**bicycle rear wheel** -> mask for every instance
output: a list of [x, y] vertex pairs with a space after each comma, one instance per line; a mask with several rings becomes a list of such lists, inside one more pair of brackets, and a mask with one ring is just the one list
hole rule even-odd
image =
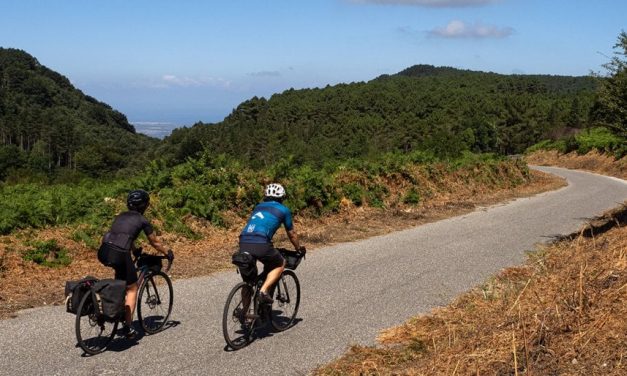
[[250, 342], [251, 335], [256, 317], [254, 313], [255, 306], [254, 301], [254, 292], [252, 287], [244, 282], [239, 282], [231, 291], [228, 297], [224, 308], [223, 319], [223, 334], [228, 346], [235, 350], [241, 349]]
[[91, 292], [84, 295], [78, 307], [76, 316], [75, 325], [76, 336], [79, 346], [88, 354], [95, 355], [104, 351], [113, 338], [117, 330], [118, 322], [109, 322], [105, 320], [103, 316], [98, 314], [94, 304], [93, 293]]
[[137, 311], [139, 320], [144, 331], [149, 334], [157, 333], [163, 329], [168, 319], [172, 309], [173, 301], [173, 290], [170, 278], [164, 273], [160, 271], [149, 274], [144, 280], [140, 289], [138, 298]]
[[275, 287], [275, 295], [271, 313], [271, 322], [274, 329], [278, 331], [282, 331], [287, 329], [293, 325], [299, 307], [300, 299], [300, 286], [299, 281], [295, 273], [290, 270], [285, 270]]

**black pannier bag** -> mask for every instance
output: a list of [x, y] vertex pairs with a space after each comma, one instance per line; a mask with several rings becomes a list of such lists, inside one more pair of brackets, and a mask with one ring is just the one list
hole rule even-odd
[[[91, 276], [87, 276], [82, 279], [75, 281], [66, 281], [65, 287], [66, 307], [66, 311], [69, 313], [76, 314], [78, 310], [78, 307], [84, 295], [89, 292], [90, 288], [97, 282], [97, 278]], [[89, 312], [84, 312], [83, 315], [87, 314]]]
[[281, 252], [281, 254], [285, 260], [287, 264], [284, 266], [288, 269], [294, 270], [297, 268], [301, 261], [303, 257], [301, 254], [294, 252], [288, 251], [284, 251], [286, 252]]
[[141, 267], [147, 266], [149, 271], [150, 270], [156, 272], [161, 271], [162, 267], [162, 257], [160, 256], [156, 256], [152, 255], [142, 254], [138, 261], [138, 268], [143, 268]]
[[232, 263], [238, 267], [239, 271], [242, 276], [243, 280], [247, 282], [254, 282], [258, 274], [255, 257], [246, 252], [237, 252], [232, 255]]
[[104, 279], [96, 282], [93, 287], [96, 297], [96, 305], [98, 310], [107, 320], [112, 321], [120, 320], [124, 318], [126, 289], [126, 281], [122, 280], [108, 279]]

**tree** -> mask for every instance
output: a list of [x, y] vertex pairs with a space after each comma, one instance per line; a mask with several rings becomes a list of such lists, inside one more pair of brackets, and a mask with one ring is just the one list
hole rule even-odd
[[49, 146], [41, 139], [34, 143], [33, 147], [29, 153], [28, 164], [32, 170], [41, 171], [48, 171], [51, 163], [50, 157], [48, 153]]
[[570, 111], [567, 118], [568, 126], [576, 128], [581, 128], [582, 124], [581, 112], [579, 99], [575, 96], [572, 101]]
[[593, 111], [593, 115], [595, 119], [599, 124], [607, 127], [620, 136], [627, 137], [627, 33], [623, 30], [619, 35], [617, 43], [613, 46], [615, 50], [614, 57], [603, 67], [608, 70], [609, 76], [603, 80], [598, 95]]
[[6, 175], [9, 169], [14, 168], [20, 167], [22, 164], [22, 154], [20, 150], [17, 146], [13, 145], [0, 145], [0, 179], [3, 179]]
[[97, 176], [102, 170], [106, 170], [107, 164], [103, 157], [103, 153], [97, 146], [89, 145], [82, 148], [77, 151], [74, 158], [74, 162], [78, 169], [79, 170], [91, 176]]

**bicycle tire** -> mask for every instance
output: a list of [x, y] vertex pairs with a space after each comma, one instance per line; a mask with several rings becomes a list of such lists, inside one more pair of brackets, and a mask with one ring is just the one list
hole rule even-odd
[[171, 313], [173, 302], [173, 288], [170, 278], [164, 272], [159, 271], [151, 273], [145, 277], [140, 288], [137, 304], [137, 308], [138, 318], [145, 333], [149, 334], [153, 334], [157, 333], [163, 329]]
[[[89, 292], [84, 295], [78, 307], [75, 322], [75, 331], [78, 344], [85, 353], [92, 355], [99, 354], [105, 350], [115, 335], [119, 321], [112, 322], [106, 321], [103, 316], [98, 314], [94, 306], [93, 292]], [[107, 333], [110, 326], [111, 332]]]
[[[250, 342], [256, 319], [255, 310], [255, 291], [250, 285], [244, 282], [240, 282], [230, 292], [226, 301], [223, 314], [223, 332], [224, 338], [227, 344], [231, 349], [236, 350], [243, 348]], [[244, 307], [244, 298], [245, 294], [250, 296], [248, 307]]]
[[300, 283], [295, 273], [291, 270], [285, 270], [282, 274], [275, 288], [274, 301], [271, 312], [271, 323], [273, 328], [277, 331], [284, 331], [293, 325], [297, 314], [300, 302]]

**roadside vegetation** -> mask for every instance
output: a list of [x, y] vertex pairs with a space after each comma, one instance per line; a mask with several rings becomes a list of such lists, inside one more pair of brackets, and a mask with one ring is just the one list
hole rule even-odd
[[142, 188], [151, 192], [152, 202], [150, 214], [162, 231], [175, 233], [192, 240], [198, 236], [186, 222], [200, 220], [211, 226], [228, 227], [228, 216], [245, 217], [262, 197], [262, 186], [272, 181], [280, 181], [290, 188], [286, 203], [298, 216], [315, 217], [336, 213], [347, 203], [359, 208], [363, 206], [392, 209], [400, 205], [415, 205], [435, 195], [439, 178], [457, 172], [467, 175], [465, 180], [473, 180], [487, 186], [515, 186], [529, 182], [529, 172], [524, 162], [487, 154], [477, 155], [468, 153], [459, 158], [447, 161], [440, 161], [426, 153], [413, 153], [404, 155], [388, 154], [376, 161], [350, 160], [340, 163], [328, 163], [319, 169], [309, 165], [295, 166], [288, 161], [279, 163], [263, 170], [255, 170], [244, 167], [238, 162], [225, 156], [215, 159], [202, 156], [170, 168], [154, 162], [140, 175], [133, 179], [109, 183], [87, 180], [78, 185], [56, 184], [43, 186], [31, 183], [0, 186], [0, 193], [4, 199], [0, 203], [0, 234], [8, 234], [19, 229], [40, 228], [63, 225], [78, 225], [74, 237], [92, 245], [97, 241], [115, 214], [125, 209], [126, 192], [134, 188]]
[[526, 154], [530, 154], [542, 150], [554, 150], [562, 154], [566, 154], [572, 152], [582, 155], [592, 151], [595, 151], [613, 156], [615, 159], [619, 159], [627, 155], [627, 139], [621, 137], [613, 133], [609, 129], [602, 127], [594, 127], [582, 131], [571, 137], [554, 140], [544, 140], [526, 149]]
[[571, 138], [559, 140], [546, 140], [527, 149], [524, 159], [530, 164], [539, 165], [550, 165], [599, 173], [627, 179], [627, 139], [622, 138], [611, 132], [606, 128], [592, 128], [582, 132]]
[[565, 168], [576, 169], [607, 175], [613, 176], [627, 180], [627, 156], [617, 160], [613, 155], [599, 152], [594, 150], [585, 154], [581, 154], [574, 152], [563, 154], [554, 150], [539, 150], [524, 156], [525, 160], [530, 164], [537, 165], [557, 166]]

